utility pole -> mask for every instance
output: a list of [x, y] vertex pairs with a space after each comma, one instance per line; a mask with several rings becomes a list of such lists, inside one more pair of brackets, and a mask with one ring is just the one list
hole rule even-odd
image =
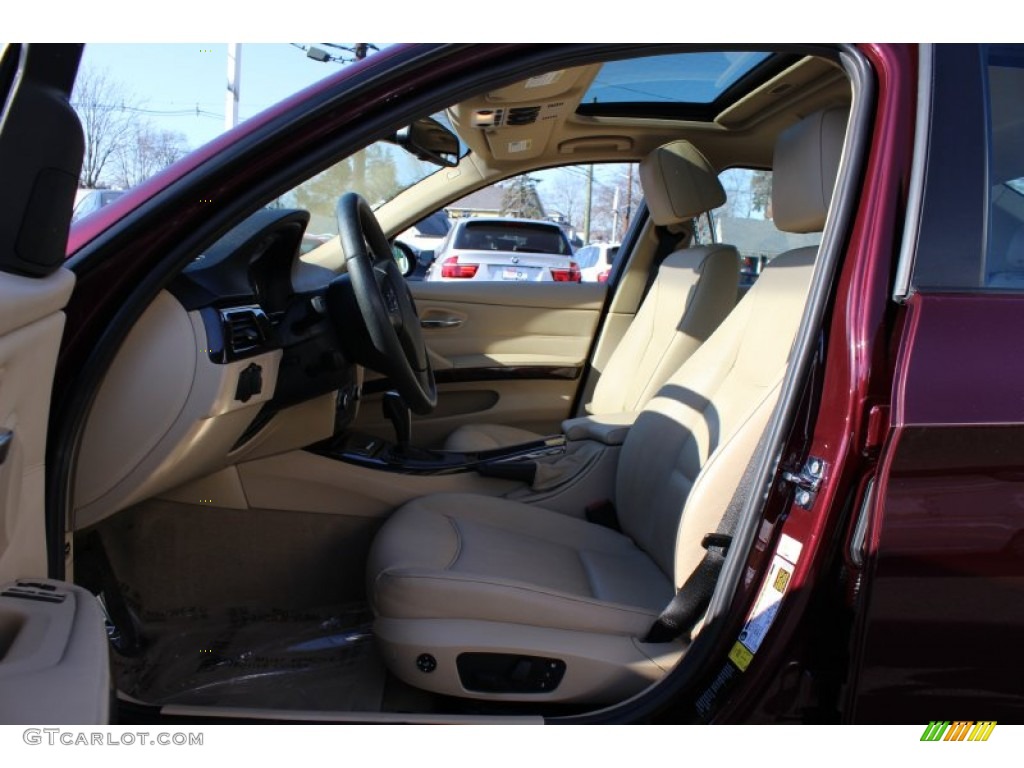
[[237, 125], [238, 119], [238, 110], [240, 86], [240, 70], [241, 44], [235, 43], [228, 43], [227, 70], [227, 85], [225, 119], [225, 130], [229, 130]]
[[628, 172], [627, 193], [625, 211], [622, 228], [623, 234], [628, 230], [630, 224], [632, 208], [633, 178], [634, 168], [634, 163], [628, 164]]
[[584, 231], [584, 244], [588, 244], [591, 237], [591, 224], [592, 202], [593, 185], [594, 171], [593, 164], [588, 166], [587, 179], [586, 204], [585, 206], [583, 227]]
[[620, 211], [619, 207], [620, 195], [620, 187], [616, 184], [614, 191], [612, 208], [613, 218], [613, 224], [611, 237], [611, 241], [614, 242], [618, 240]]

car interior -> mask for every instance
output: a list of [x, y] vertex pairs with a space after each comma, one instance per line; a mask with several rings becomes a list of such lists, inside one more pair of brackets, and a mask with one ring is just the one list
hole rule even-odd
[[[787, 388], [812, 286], [827, 285], [814, 247], [795, 248], [773, 259], [741, 297], [735, 245], [698, 239], [693, 221], [727, 200], [718, 174], [730, 168], [770, 169], [773, 181], [767, 215], [785, 233], [825, 231], [854, 103], [850, 77], [837, 54], [763, 50], [658, 53], [568, 66], [467, 95], [443, 111], [465, 150], [455, 165], [437, 170], [375, 208], [338, 188], [339, 236], [300, 255], [310, 210], [270, 208], [255, 211], [195, 258], [142, 312], [103, 378], [82, 430], [73, 484], [74, 581], [98, 595], [106, 617], [118, 699], [165, 714], [307, 718], [345, 713], [359, 720], [583, 713], [643, 695], [684, 665], [704, 625], [709, 595], [675, 627], [674, 598], [708, 559], [708, 536], [733, 530], [737, 501], [772, 427], [795, 408]], [[406, 282], [390, 260], [389, 239], [455, 199], [517, 173], [585, 162], [638, 162], [646, 206], [626, 235], [608, 283]]]

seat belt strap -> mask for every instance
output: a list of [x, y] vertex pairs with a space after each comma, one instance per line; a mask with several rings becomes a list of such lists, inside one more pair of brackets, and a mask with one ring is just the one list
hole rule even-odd
[[642, 296], [641, 304], [656, 280], [661, 265], [668, 256], [672, 254], [687, 237], [688, 232], [673, 232], [668, 227], [656, 226], [655, 231], [658, 241]]
[[742, 511], [746, 504], [766, 439], [767, 429], [762, 435], [746, 467], [735, 492], [715, 532], [704, 537], [702, 544], [706, 551], [703, 558], [656, 620], [644, 638], [643, 642], [658, 643], [669, 642], [683, 635], [688, 636], [709, 605]]

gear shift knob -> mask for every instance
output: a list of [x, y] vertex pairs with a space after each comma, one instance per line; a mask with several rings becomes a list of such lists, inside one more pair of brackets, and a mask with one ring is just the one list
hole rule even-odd
[[398, 450], [403, 453], [409, 446], [411, 441], [411, 411], [402, 396], [397, 391], [388, 391], [383, 395], [382, 408], [384, 416], [390, 420], [395, 430]]

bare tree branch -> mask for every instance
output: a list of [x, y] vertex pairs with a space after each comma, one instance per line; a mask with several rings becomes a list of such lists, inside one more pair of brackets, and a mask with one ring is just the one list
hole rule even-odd
[[104, 178], [104, 173], [111, 158], [121, 151], [130, 139], [133, 123], [132, 109], [137, 108], [137, 101], [124, 86], [111, 78], [105, 70], [83, 69], [76, 80], [72, 98], [72, 103], [82, 123], [85, 135], [85, 151], [80, 181], [81, 187], [92, 188], [102, 185]]
[[114, 156], [112, 178], [116, 185], [127, 188], [142, 182], [187, 154], [186, 138], [182, 133], [154, 128], [148, 121], [137, 121], [133, 125], [128, 138]]

